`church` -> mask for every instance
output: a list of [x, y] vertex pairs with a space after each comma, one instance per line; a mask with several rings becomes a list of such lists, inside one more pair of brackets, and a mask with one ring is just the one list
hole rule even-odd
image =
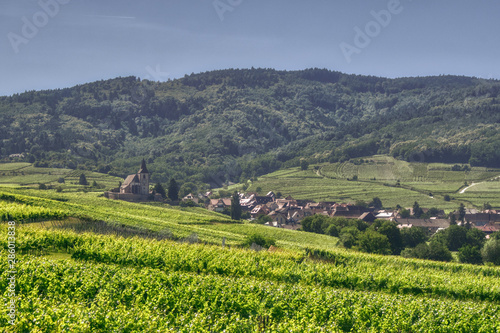
[[139, 201], [161, 201], [162, 199], [161, 194], [155, 194], [153, 195], [149, 188], [150, 174], [147, 168], [145, 160], [143, 158], [139, 171], [135, 174], [129, 175], [121, 185], [119, 189], [115, 189], [109, 192], [105, 192], [105, 197], [110, 199], [130, 201], [138, 202]]

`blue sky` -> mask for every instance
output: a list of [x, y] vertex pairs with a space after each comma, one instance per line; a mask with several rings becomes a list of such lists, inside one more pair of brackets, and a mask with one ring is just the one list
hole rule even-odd
[[317, 67], [351, 73], [392, 77], [452, 74], [500, 79], [500, 36], [500, 1], [441, 0], [171, 0], [1, 0], [0, 5], [0, 96], [30, 90], [61, 88], [98, 80], [131, 75], [160, 81], [182, 77], [187, 74], [219, 69], [260, 67], [292, 70]]

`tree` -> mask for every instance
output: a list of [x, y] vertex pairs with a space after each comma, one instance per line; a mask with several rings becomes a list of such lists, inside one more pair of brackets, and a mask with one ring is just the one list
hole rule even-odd
[[178, 193], [179, 195], [179, 188], [177, 183], [173, 177], [170, 181], [168, 189], [168, 195], [169, 199], [173, 201], [177, 201], [179, 198]]
[[359, 236], [359, 246], [361, 250], [368, 253], [383, 254], [391, 254], [391, 245], [388, 238], [380, 233], [372, 230], [367, 230]]
[[231, 202], [231, 219], [235, 220], [239, 220], [241, 219], [242, 211], [239, 194], [235, 191], [233, 194]]
[[490, 237], [490, 239], [485, 243], [483, 248], [481, 252], [484, 262], [489, 262], [494, 264], [495, 265], [500, 265], [500, 238], [496, 237]]
[[471, 229], [467, 231], [466, 240], [468, 245], [474, 246], [479, 248], [480, 250], [484, 244], [486, 240], [485, 233], [480, 230], [475, 228], [471, 228]]
[[358, 241], [358, 236], [360, 232], [356, 227], [352, 226], [350, 227], [346, 227], [341, 230], [340, 235], [339, 234], [340, 241], [345, 248], [350, 248], [356, 245]]
[[429, 247], [430, 251], [428, 260], [429, 259], [439, 261], [450, 261], [452, 260], [452, 256], [450, 251], [448, 250], [444, 244], [437, 242], [432, 242], [431, 240]]
[[447, 202], [451, 201], [451, 197], [447, 194], [445, 195], [444, 196], [444, 201], [448, 201]]
[[453, 225], [443, 231], [445, 238], [445, 244], [450, 251], [458, 251], [461, 247], [467, 243], [467, 232], [466, 228], [458, 225]]
[[88, 184], [85, 174], [82, 173], [79, 178], [79, 184], [82, 185], [87, 186]]
[[459, 220], [463, 223], [465, 219], [466, 212], [465, 207], [463, 203], [461, 203], [459, 207]]
[[154, 193], [158, 193], [159, 194], [165, 199], [167, 196], [166, 192], [164, 188], [161, 184], [162, 183], [156, 183], [153, 189]]
[[420, 218], [423, 213], [423, 211], [420, 207], [417, 201], [415, 201], [413, 207], [413, 213], [414, 217], [419, 218]]
[[307, 170], [309, 166], [309, 162], [308, 164], [307, 160], [303, 159], [304, 160], [301, 160], [300, 164], [301, 170]]
[[92, 184], [92, 187], [97, 188], [98, 186], [98, 184], [95, 179]]
[[460, 263], [480, 264], [483, 262], [480, 249], [476, 246], [472, 246], [467, 244], [460, 248], [459, 251], [458, 256]]
[[401, 235], [403, 246], [404, 248], [408, 247], [413, 248], [422, 243], [426, 242], [427, 240], [427, 236], [423, 228], [417, 227], [414, 227], [410, 228], [403, 228], [401, 231]]
[[456, 220], [456, 216], [454, 212], [451, 212], [449, 216], [450, 218], [450, 225], [457, 225]]
[[377, 209], [382, 209], [383, 207], [383, 205], [381, 199], [378, 197], [374, 197], [371, 202], [370, 205], [371, 206], [375, 207]]
[[262, 192], [262, 188], [260, 186], [256, 188], [256, 192], [260, 194]]
[[399, 255], [402, 249], [402, 240], [401, 233], [395, 222], [387, 221], [382, 222], [380, 221], [375, 221], [375, 223], [369, 228], [381, 234], [386, 236], [390, 244], [390, 248], [393, 255], [394, 254]]
[[46, 190], [47, 188], [47, 186], [45, 184], [41, 183], [39, 185], [39, 190]]
[[400, 213], [401, 217], [404, 218], [409, 218], [410, 216], [410, 211], [404, 208], [403, 208]]

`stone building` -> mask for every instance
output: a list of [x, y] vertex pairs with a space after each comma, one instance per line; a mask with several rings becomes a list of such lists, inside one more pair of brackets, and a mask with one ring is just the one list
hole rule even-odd
[[160, 194], [153, 195], [149, 188], [150, 174], [147, 168], [145, 160], [143, 158], [139, 171], [135, 174], [129, 175], [122, 184], [119, 189], [114, 190], [110, 192], [105, 192], [105, 197], [110, 199], [130, 201], [147, 201], [152, 200], [157, 201], [161, 201], [162, 199]]

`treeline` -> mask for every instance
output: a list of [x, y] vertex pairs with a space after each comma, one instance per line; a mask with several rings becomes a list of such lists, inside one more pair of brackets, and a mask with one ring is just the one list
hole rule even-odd
[[495, 265], [500, 265], [500, 233], [495, 233], [487, 241], [484, 233], [478, 229], [472, 228], [469, 223], [463, 226], [453, 225], [436, 233], [430, 237], [428, 231], [423, 228], [416, 227], [400, 229], [394, 221], [376, 220], [372, 225], [358, 219], [338, 218], [321, 215], [313, 215], [302, 220], [302, 230], [322, 234], [338, 237], [340, 243], [343, 247], [369, 253], [388, 255], [400, 255], [404, 257], [434, 260], [439, 261], [452, 261], [452, 251], [458, 251], [458, 258], [460, 262], [474, 264], [491, 263]]

